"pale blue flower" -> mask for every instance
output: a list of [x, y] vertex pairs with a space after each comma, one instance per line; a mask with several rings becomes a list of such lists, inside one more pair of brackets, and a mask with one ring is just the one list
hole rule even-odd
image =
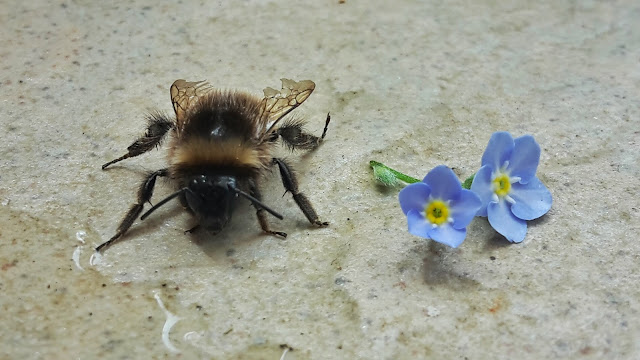
[[470, 190], [478, 195], [482, 202], [482, 206], [478, 212], [477, 216], [487, 216], [490, 224], [496, 231], [506, 237], [509, 241], [517, 243], [523, 241], [527, 230], [526, 220], [536, 219], [548, 212], [552, 203], [552, 197], [549, 191], [535, 175], [540, 157], [540, 147], [531, 135], [522, 136], [515, 139], [507, 132], [496, 132], [492, 136], [482, 158], [482, 166], [475, 175]]
[[402, 210], [407, 217], [408, 225], [408, 230], [411, 234], [436, 241], [455, 248], [463, 242], [466, 236], [466, 227], [471, 221], [480, 207], [481, 202], [477, 195], [470, 191], [462, 188], [460, 182], [452, 170], [444, 165], [440, 165], [431, 170], [422, 181], [408, 185], [399, 192], [399, 200]]

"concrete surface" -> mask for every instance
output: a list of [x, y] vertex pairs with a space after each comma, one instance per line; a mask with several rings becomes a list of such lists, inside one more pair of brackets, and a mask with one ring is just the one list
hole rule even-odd
[[[629, 359], [640, 358], [639, 164], [640, 4], [636, 1], [330, 1], [144, 2], [36, 1], [0, 2], [1, 116], [0, 170], [0, 359], [94, 358], [339, 359]], [[102, 171], [100, 165], [118, 156], [144, 130], [144, 114], [152, 108], [171, 113], [168, 88], [175, 79], [208, 80], [216, 87], [241, 89], [260, 95], [266, 86], [279, 88], [281, 77], [315, 80], [317, 89], [296, 112], [309, 120], [309, 131], [320, 133], [327, 110], [334, 118], [323, 146], [313, 153], [288, 155], [300, 173], [301, 185], [330, 227], [312, 229], [273, 173], [264, 189], [265, 201], [286, 216], [276, 227], [290, 234], [286, 240], [263, 235], [248, 204], [237, 210], [232, 225], [216, 237], [183, 234], [192, 224], [189, 216], [175, 203], [141, 223], [137, 222], [125, 239], [95, 258], [93, 248], [110, 237], [133, 199], [144, 172], [164, 167], [164, 148]], [[489, 136], [498, 130], [534, 135], [543, 150], [538, 175], [555, 196], [552, 210], [544, 217], [531, 223], [524, 243], [513, 245], [494, 232], [485, 219], [474, 219], [465, 242], [456, 250], [409, 235], [397, 201], [397, 189], [382, 189], [373, 181], [367, 161], [374, 159], [419, 178], [439, 163], [451, 166], [462, 178], [476, 171]], [[160, 181], [154, 199], [170, 194], [171, 188]]]

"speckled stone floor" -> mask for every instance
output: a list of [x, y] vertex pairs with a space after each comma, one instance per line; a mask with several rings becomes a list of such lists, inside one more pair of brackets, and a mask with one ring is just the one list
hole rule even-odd
[[[0, 359], [104, 358], [329, 359], [640, 359], [640, 236], [639, 184], [640, 4], [636, 1], [356, 1], [128, 2], [44, 1], [1, 1], [0, 6], [0, 131]], [[263, 190], [265, 201], [286, 217], [276, 225], [290, 235], [284, 240], [262, 234], [249, 204], [237, 209], [232, 224], [215, 238], [182, 233], [194, 224], [178, 204], [168, 205], [143, 222], [136, 222], [126, 237], [97, 257], [92, 249], [110, 237], [133, 200], [144, 173], [165, 166], [164, 148], [101, 171], [100, 165], [120, 155], [145, 128], [144, 114], [154, 108], [172, 115], [168, 86], [176, 79], [207, 80], [217, 87], [241, 89], [260, 96], [266, 86], [278, 88], [282, 77], [316, 81], [315, 93], [295, 112], [309, 120], [308, 130], [320, 134], [328, 110], [333, 118], [325, 143], [313, 153], [286, 154], [300, 174], [300, 185], [330, 227], [311, 228], [273, 172]], [[374, 159], [420, 178], [438, 164], [447, 164], [462, 178], [476, 171], [490, 134], [499, 130], [533, 135], [543, 148], [538, 175], [554, 195], [553, 209], [541, 219], [530, 222], [526, 240], [512, 245], [493, 231], [485, 218], [473, 220], [465, 243], [455, 250], [408, 234], [395, 189], [384, 189], [373, 181], [368, 161]], [[165, 182], [158, 183], [154, 201], [172, 192]]]

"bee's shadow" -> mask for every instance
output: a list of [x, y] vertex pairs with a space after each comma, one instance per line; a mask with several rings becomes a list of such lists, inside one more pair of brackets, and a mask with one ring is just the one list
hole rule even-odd
[[[242, 202], [238, 204], [234, 210], [232, 219], [219, 233], [213, 234], [203, 228], [198, 228], [191, 232], [185, 231], [185, 236], [189, 238], [193, 243], [200, 247], [205, 254], [212, 258], [218, 258], [235, 252], [235, 246], [259, 240], [266, 235], [261, 230], [257, 219], [255, 215], [255, 209], [250, 204]], [[195, 218], [191, 217], [184, 223], [185, 229], [196, 226], [197, 222]]]

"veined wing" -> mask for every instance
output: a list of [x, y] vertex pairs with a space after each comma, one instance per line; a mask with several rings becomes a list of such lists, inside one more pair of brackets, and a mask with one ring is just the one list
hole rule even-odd
[[293, 80], [282, 78], [282, 89], [279, 91], [269, 87], [264, 90], [264, 97], [261, 103], [261, 114], [260, 119], [263, 125], [257, 127], [258, 131], [258, 137], [263, 138], [273, 130], [278, 121], [301, 104], [308, 98], [315, 88], [315, 83], [310, 80], [304, 80], [297, 82]]
[[187, 112], [190, 107], [197, 103], [198, 99], [210, 92], [213, 88], [208, 82], [204, 81], [189, 82], [182, 79], [178, 79], [172, 84], [170, 90], [171, 101], [176, 115], [176, 130], [180, 133], [184, 127], [185, 123], [185, 117]]

